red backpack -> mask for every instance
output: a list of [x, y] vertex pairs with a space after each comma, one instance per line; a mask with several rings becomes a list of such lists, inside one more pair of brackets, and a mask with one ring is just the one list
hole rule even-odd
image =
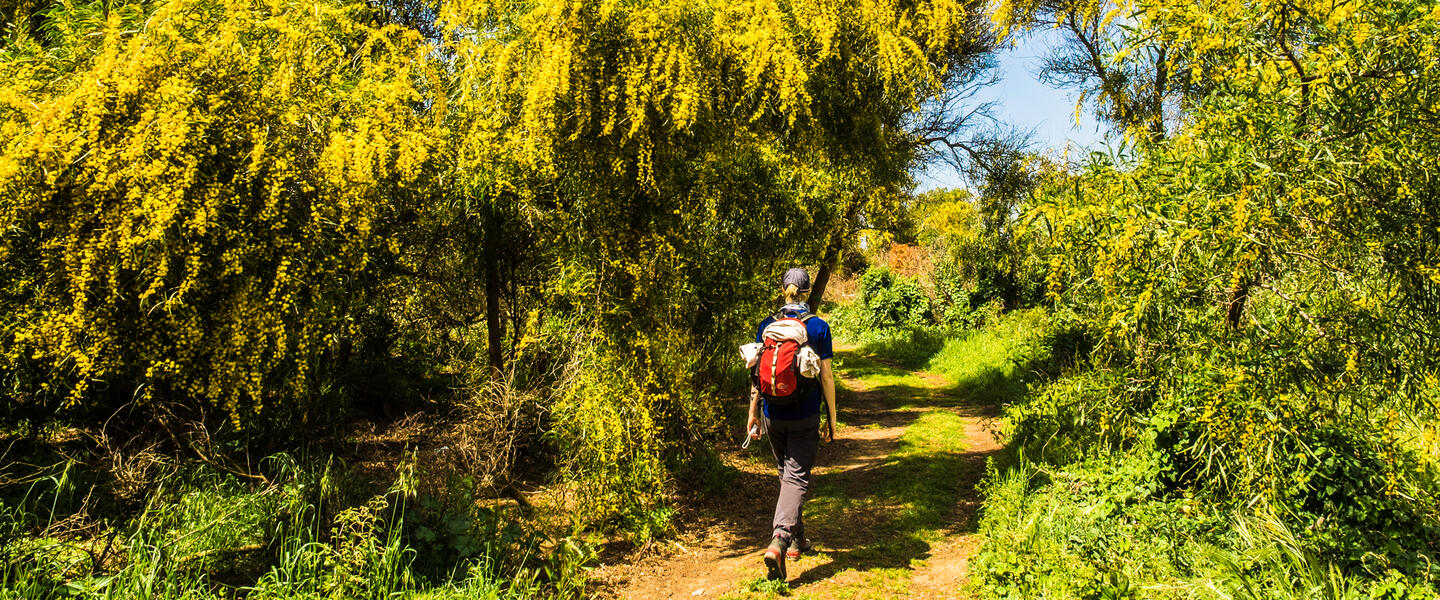
[[[752, 380], [770, 405], [788, 405], [800, 401], [809, 391], [812, 381], [801, 376], [798, 361], [798, 354], [803, 344], [791, 339], [778, 339], [766, 337], [762, 334], [762, 351], [751, 373]], [[809, 312], [791, 317], [780, 314], [775, 315], [775, 322], [796, 321], [803, 324], [815, 316]]]

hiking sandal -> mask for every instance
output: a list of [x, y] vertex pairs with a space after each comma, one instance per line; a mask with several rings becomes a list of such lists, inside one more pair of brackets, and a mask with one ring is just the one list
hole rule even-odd
[[810, 551], [812, 547], [811, 540], [792, 537], [786, 549], [786, 558], [792, 560], [797, 560], [801, 557], [802, 553], [806, 553]]
[[777, 535], [771, 541], [764, 554], [764, 559], [767, 570], [767, 580], [786, 581], [786, 567], [785, 562], [788, 542]]

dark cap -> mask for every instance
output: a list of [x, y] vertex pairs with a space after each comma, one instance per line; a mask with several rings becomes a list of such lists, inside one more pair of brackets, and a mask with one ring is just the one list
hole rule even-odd
[[806, 292], [810, 291], [811, 285], [808, 273], [805, 268], [796, 267], [788, 270], [782, 278], [781, 285], [782, 290], [793, 284], [797, 287], [800, 292]]

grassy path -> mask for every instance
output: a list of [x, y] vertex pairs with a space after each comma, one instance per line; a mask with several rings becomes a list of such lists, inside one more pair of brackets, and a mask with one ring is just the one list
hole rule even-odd
[[937, 373], [909, 369], [853, 348], [843, 348], [837, 356], [841, 426], [834, 443], [821, 447], [811, 498], [806, 508], [807, 530], [818, 551], [790, 565], [788, 587], [763, 581], [762, 545], [767, 538], [776, 487], [774, 464], [764, 440], [743, 451], [736, 447], [722, 450], [722, 459], [736, 477], [712, 499], [682, 513], [680, 537], [641, 561], [601, 567], [595, 574], [601, 598], [766, 598], [787, 593], [799, 598], [962, 598], [968, 560], [978, 543], [974, 531], [981, 499], [976, 487], [984, 472], [986, 457], [999, 448], [987, 428], [1005, 392], [976, 381], [956, 381]]

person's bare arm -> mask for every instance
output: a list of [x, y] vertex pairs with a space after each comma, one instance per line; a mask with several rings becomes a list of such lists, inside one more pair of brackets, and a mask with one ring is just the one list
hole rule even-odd
[[823, 435], [826, 442], [834, 441], [834, 428], [836, 421], [836, 401], [831, 359], [821, 359], [820, 380], [827, 411], [828, 421]]

